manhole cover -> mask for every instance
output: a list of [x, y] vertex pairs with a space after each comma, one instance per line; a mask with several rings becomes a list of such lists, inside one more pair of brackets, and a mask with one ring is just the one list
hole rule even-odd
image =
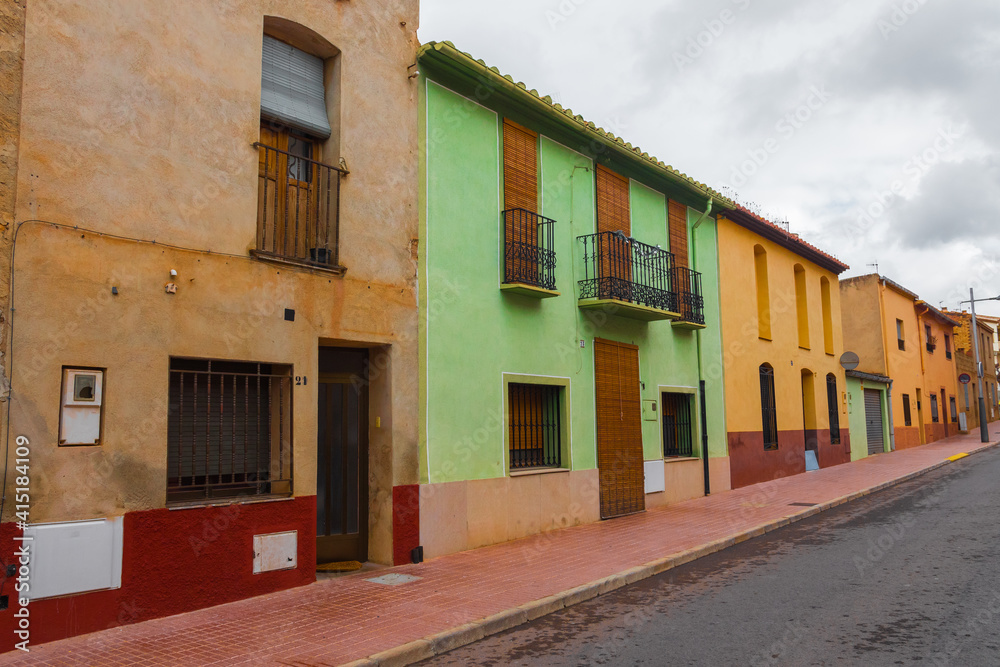
[[798, 502], [793, 502], [788, 505], [793, 506], [810, 507], [818, 505], [818, 503]]
[[388, 574], [372, 578], [366, 579], [366, 581], [384, 585], [395, 586], [419, 580], [420, 577], [405, 574], [393, 573]]

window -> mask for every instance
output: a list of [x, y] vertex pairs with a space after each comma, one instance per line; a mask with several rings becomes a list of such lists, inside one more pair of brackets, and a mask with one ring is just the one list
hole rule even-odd
[[256, 495], [289, 495], [292, 489], [291, 412], [291, 367], [268, 364], [180, 358], [170, 360], [167, 460], [167, 500], [174, 501]]
[[693, 455], [692, 396], [688, 394], [664, 392], [661, 396], [661, 406], [663, 446], [663, 457], [689, 457]]
[[908, 394], [902, 394], [903, 413], [905, 426], [912, 426], [910, 398]]
[[932, 423], [939, 423], [938, 399], [936, 394], [931, 394], [930, 398]]
[[830, 282], [826, 276], [822, 276], [820, 281], [824, 337], [824, 344], [825, 354], [834, 355], [834, 339], [832, 317], [832, 302]]
[[627, 236], [631, 236], [630, 205], [630, 188], [628, 179], [599, 164], [596, 171], [597, 232], [610, 232], [621, 231]]
[[945, 353], [947, 359], [952, 359], [951, 340], [949, 335], [945, 333], [944, 337], [944, 341]]
[[839, 401], [836, 377], [832, 374], [827, 374], [827, 391], [829, 422], [831, 444], [841, 444], [839, 418]]
[[778, 450], [777, 426], [776, 421], [776, 404], [774, 374], [773, 368], [765, 363], [759, 367], [762, 420], [763, 443], [765, 450]]
[[562, 463], [562, 418], [561, 399], [562, 387], [550, 385], [513, 383], [508, 384], [509, 467], [510, 471], [538, 468], [560, 467]]
[[936, 338], [932, 334], [930, 325], [925, 325], [926, 348], [928, 353], [933, 353], [936, 348]]
[[759, 337], [771, 341], [771, 316], [769, 302], [769, 295], [767, 253], [761, 245], [754, 245], [754, 254], [755, 279]]
[[806, 349], [810, 349], [809, 331], [806, 277], [804, 268], [799, 264], [795, 264], [794, 269], [795, 291], [799, 347]]
[[949, 400], [951, 419], [952, 423], [958, 422], [958, 414], [956, 398], [950, 395]]
[[553, 233], [554, 221], [538, 215], [538, 134], [506, 118], [503, 122], [504, 231], [505, 261], [504, 284], [528, 285], [550, 290], [555, 290], [555, 258]]
[[319, 266], [336, 266], [339, 246], [339, 201], [341, 168], [321, 162], [323, 146], [337, 149], [334, 134], [327, 115], [326, 65], [323, 59], [269, 35], [264, 35], [262, 51], [261, 102], [260, 110], [261, 124], [259, 141], [255, 145], [259, 151], [256, 255], [277, 258]]
[[903, 321], [897, 318], [896, 323], [897, 337], [898, 349], [902, 351], [905, 350], [905, 345], [903, 325]]

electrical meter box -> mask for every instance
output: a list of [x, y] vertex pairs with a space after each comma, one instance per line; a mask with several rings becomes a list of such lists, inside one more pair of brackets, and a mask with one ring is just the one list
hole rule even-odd
[[101, 444], [102, 420], [103, 386], [104, 370], [95, 369], [63, 368], [59, 444], [63, 446], [84, 445], [97, 445]]

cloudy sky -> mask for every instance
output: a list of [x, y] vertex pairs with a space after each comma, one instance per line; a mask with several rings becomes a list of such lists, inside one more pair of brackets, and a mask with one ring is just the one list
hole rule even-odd
[[[681, 170], [719, 189], [730, 187], [742, 201], [756, 203], [771, 220], [787, 220], [793, 230], [852, 266], [846, 277], [878, 270], [920, 294], [928, 302], [953, 308], [976, 286], [977, 297], [1000, 295], [1000, 2], [993, 0], [595, 0], [421, 0], [420, 40], [447, 40]], [[979, 305], [981, 312], [1000, 315], [1000, 301]]]

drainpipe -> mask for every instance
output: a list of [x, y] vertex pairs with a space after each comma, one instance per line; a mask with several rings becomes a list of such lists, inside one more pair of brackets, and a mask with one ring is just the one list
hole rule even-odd
[[[706, 396], [701, 342], [701, 329], [695, 331], [696, 343], [696, 350], [698, 363], [701, 410], [701, 423], [704, 485], [705, 495], [709, 496], [711, 491], [710, 482], [710, 471], [708, 445]], [[696, 251], [691, 253], [692, 269], [697, 272], [698, 263], [697, 259], [698, 255], [695, 240], [695, 232], [705, 219], [710, 215], [713, 205], [712, 198], [708, 198], [705, 210], [691, 228], [691, 241]]]
[[890, 378], [888, 383], [887, 394], [887, 408], [889, 427], [889, 439], [890, 451], [895, 451], [895, 444], [893, 420], [892, 389], [893, 380]]

